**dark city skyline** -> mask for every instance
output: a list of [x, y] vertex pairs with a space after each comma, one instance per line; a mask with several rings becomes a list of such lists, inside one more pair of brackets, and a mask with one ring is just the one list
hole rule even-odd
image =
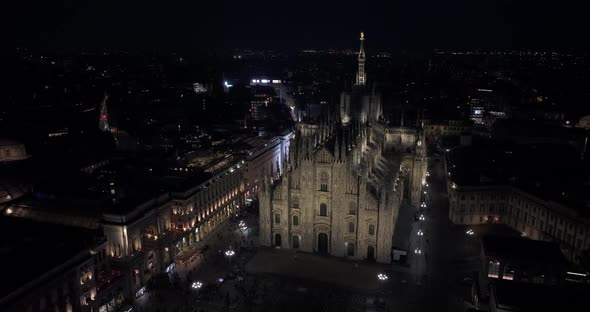
[[468, 48], [585, 48], [589, 46], [584, 38], [590, 23], [584, 16], [584, 11], [578, 1], [551, 2], [547, 1], [521, 1], [499, 0], [469, 1], [465, 0], [371, 1], [218, 1], [69, 1], [51, 1], [17, 2], [6, 5], [4, 27], [9, 41], [20, 46], [37, 45], [60, 48], [97, 47], [128, 48], [145, 48], [179, 50], [246, 47], [253, 48], [333, 48], [351, 47], [348, 37], [364, 30], [371, 39], [374, 47], [397, 49]]
[[579, 311], [590, 294], [590, 58], [588, 51], [586, 11], [572, 1], [544, 3], [525, 0], [307, 1], [205, 1], [68, 0], [11, 3], [0, 20], [6, 32], [0, 101], [0, 312], [431, 312]]

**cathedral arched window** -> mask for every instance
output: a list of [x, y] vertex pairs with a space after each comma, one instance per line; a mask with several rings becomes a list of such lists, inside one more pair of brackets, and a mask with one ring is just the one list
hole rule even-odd
[[370, 235], [374, 235], [375, 233], [375, 226], [371, 224], [370, 226], [369, 224], [368, 234]]
[[299, 198], [297, 196], [293, 196], [295, 197], [292, 197], [292, 207], [295, 208], [299, 208]]
[[275, 223], [280, 224], [280, 214], [275, 214]]
[[324, 171], [321, 175], [320, 182], [320, 190], [323, 191], [328, 191], [328, 176]]
[[319, 215], [322, 216], [327, 216], [327, 205], [325, 203], [321, 203], [323, 204], [320, 204], [320, 208]]
[[348, 227], [348, 232], [350, 233], [354, 233], [355, 229], [355, 226], [353, 222], [349, 222]]
[[352, 202], [350, 202], [349, 207], [349, 214], [354, 215], [356, 215], [356, 203]]
[[299, 224], [299, 217], [297, 216], [293, 216], [293, 226], [298, 226]]

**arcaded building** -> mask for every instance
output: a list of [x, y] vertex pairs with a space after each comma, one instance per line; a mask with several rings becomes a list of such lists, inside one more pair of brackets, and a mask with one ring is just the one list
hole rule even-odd
[[377, 92], [367, 92], [364, 68], [364, 36], [362, 35], [356, 84], [351, 92], [343, 93], [339, 114], [329, 114], [320, 121], [299, 123], [283, 158], [289, 161], [284, 162], [283, 175], [278, 178], [272, 173], [266, 173], [259, 190], [260, 204], [260, 245], [273, 246], [342, 257], [357, 260], [373, 260], [383, 263], [391, 263], [393, 236], [404, 194], [412, 194], [412, 187], [404, 189], [405, 179], [420, 185], [425, 173], [424, 145], [415, 130], [409, 130], [408, 137], [412, 137], [413, 156], [405, 169], [402, 163], [407, 163], [408, 157], [394, 147], [403, 139], [399, 133], [381, 124], [381, 100]]

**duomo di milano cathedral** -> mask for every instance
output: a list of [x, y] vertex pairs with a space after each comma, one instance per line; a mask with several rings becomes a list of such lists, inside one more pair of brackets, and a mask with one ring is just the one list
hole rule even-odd
[[260, 244], [264, 246], [276, 246], [358, 260], [366, 259], [389, 264], [392, 259], [392, 242], [402, 200], [406, 199], [414, 206], [419, 205], [421, 192], [426, 172], [426, 152], [422, 136], [417, 129], [388, 127], [382, 123], [382, 107], [380, 94], [368, 90], [366, 84], [364, 36], [361, 32], [356, 82], [352, 90], [341, 94], [339, 116], [327, 116], [320, 122], [298, 124], [283, 158], [288, 160], [280, 170], [284, 174], [277, 179], [266, 177], [259, 188], [260, 210]]

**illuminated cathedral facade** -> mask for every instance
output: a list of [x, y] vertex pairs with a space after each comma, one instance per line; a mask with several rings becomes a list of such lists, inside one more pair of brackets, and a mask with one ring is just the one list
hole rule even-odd
[[[262, 181], [259, 189], [260, 209], [260, 245], [296, 249], [306, 252], [387, 263], [392, 261], [393, 237], [402, 201], [407, 197], [412, 204], [419, 203], [422, 182], [426, 173], [424, 144], [419, 132], [414, 129], [392, 129], [381, 123], [382, 111], [380, 95], [374, 91], [368, 92], [366, 86], [364, 37], [361, 33], [361, 44], [356, 82], [351, 92], [342, 92], [339, 112], [325, 116], [320, 122], [298, 124], [289, 146], [285, 151], [283, 174], [278, 180], [269, 175]], [[413, 151], [407, 154], [408, 146]]]

